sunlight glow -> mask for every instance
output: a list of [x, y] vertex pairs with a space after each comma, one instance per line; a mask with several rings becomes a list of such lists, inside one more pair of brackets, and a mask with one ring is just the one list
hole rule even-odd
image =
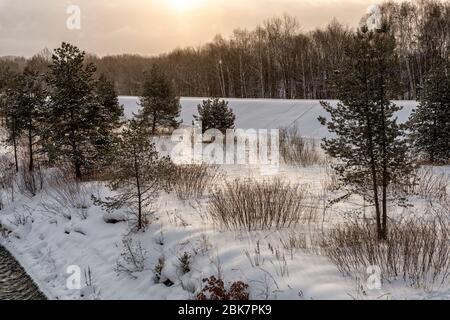
[[183, 11], [195, 9], [204, 1], [202, 0], [168, 0], [173, 8], [179, 11]]

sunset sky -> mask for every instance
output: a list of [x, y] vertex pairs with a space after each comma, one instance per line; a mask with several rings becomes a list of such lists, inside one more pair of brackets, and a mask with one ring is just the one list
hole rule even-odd
[[[350, 26], [355, 26], [370, 5], [382, 2], [378, 0], [75, 0], [71, 1], [61, 0], [0, 0], [0, 56], [11, 55], [19, 55], [30, 56], [46, 47], [52, 49], [64, 41], [75, 43], [87, 51], [101, 55], [109, 54], [132, 53], [151, 55], [169, 51], [175, 47], [196, 46], [212, 40], [218, 32], [227, 37], [235, 28], [253, 28], [268, 18], [286, 13], [297, 17], [303, 30], [308, 30], [326, 25], [333, 17]], [[66, 12], [69, 5], [78, 5], [81, 10], [81, 30], [69, 30], [66, 26], [66, 21], [69, 16]]]

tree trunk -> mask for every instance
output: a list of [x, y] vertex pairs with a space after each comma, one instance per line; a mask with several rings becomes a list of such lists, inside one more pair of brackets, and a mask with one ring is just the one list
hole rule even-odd
[[29, 170], [30, 172], [34, 171], [34, 166], [33, 147], [33, 143], [32, 128], [31, 119], [29, 122], [28, 134], [29, 154]]
[[79, 159], [76, 159], [74, 163], [76, 178], [77, 180], [81, 180], [82, 177], [81, 166]]
[[140, 181], [139, 170], [139, 165], [137, 159], [137, 154], [134, 155], [135, 176], [137, 189], [138, 203], [138, 230], [140, 230], [143, 228], [142, 213], [142, 198]]
[[387, 189], [388, 183], [387, 154], [387, 147], [386, 143], [387, 139], [386, 134], [385, 104], [386, 103], [384, 98], [385, 94], [384, 87], [385, 83], [384, 74], [385, 68], [383, 64], [381, 58], [380, 60], [379, 71], [381, 76], [379, 86], [380, 86], [380, 90], [381, 116], [381, 124], [382, 144], [382, 227], [381, 240], [387, 240]]
[[14, 152], [15, 168], [16, 174], [19, 170], [18, 160], [17, 145], [17, 133], [16, 120], [14, 119], [12, 119], [12, 139]]
[[387, 160], [386, 139], [385, 116], [384, 107], [384, 103], [382, 102], [381, 110], [383, 135], [382, 144], [383, 159], [382, 160], [383, 171], [382, 176], [382, 215], [383, 213], [382, 220], [382, 232], [381, 237], [383, 240], [387, 240], [387, 191], [388, 181]]
[[[365, 90], [366, 94], [366, 115], [367, 135], [369, 152], [371, 172], [372, 178], [372, 185], [374, 197], [374, 201], [376, 213], [377, 233], [379, 239], [381, 239], [382, 233], [381, 215], [380, 210], [379, 204], [378, 189], [377, 176], [374, 151], [372, 124], [370, 116], [369, 101], [368, 93], [369, 89], [367, 86], [367, 80]], [[364, 75], [366, 80], [367, 78], [367, 70], [365, 70]]]
[[152, 127], [152, 135], [154, 136], [156, 132], [156, 120], [157, 122], [156, 115], [156, 111], [153, 112]]
[[374, 201], [376, 213], [377, 233], [379, 239], [382, 239], [382, 233], [383, 231], [381, 221], [381, 214], [379, 205], [378, 188], [376, 169], [373, 145], [372, 130], [370, 121], [368, 116], [367, 118], [368, 128], [369, 152], [371, 169], [372, 179], [372, 185], [374, 196]]
[[13, 136], [13, 144], [14, 152], [15, 166], [16, 174], [19, 170], [18, 160], [17, 147], [17, 143], [16, 138], [17, 140], [16, 135], [14, 131]]

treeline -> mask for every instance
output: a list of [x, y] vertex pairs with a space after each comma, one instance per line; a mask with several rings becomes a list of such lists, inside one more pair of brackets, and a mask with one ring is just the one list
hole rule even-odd
[[[333, 20], [327, 27], [308, 32], [302, 32], [296, 18], [285, 15], [267, 21], [253, 30], [237, 30], [227, 39], [219, 35], [211, 42], [199, 47], [180, 48], [157, 57], [147, 57], [136, 55], [124, 55], [100, 57], [91, 55], [86, 58], [97, 66], [98, 74], [103, 74], [115, 84], [116, 89], [120, 95], [139, 95], [142, 89], [143, 71], [150, 69], [153, 64], [158, 63], [167, 72], [174, 84], [176, 92], [179, 96], [225, 97], [250, 98], [283, 98], [318, 99], [335, 98], [335, 93], [330, 79], [335, 71], [341, 68], [345, 47], [354, 31]], [[432, 68], [436, 59], [449, 56], [450, 40], [450, 3], [436, 0], [421, 0], [413, 2], [386, 2], [381, 7], [383, 17], [388, 20], [391, 32], [396, 40], [396, 52], [399, 56], [399, 80], [401, 88], [397, 96], [390, 98], [403, 99], [416, 99], [425, 81], [425, 74]], [[50, 59], [49, 51], [45, 50], [31, 60], [35, 68], [43, 69]], [[23, 68], [28, 61], [21, 58], [1, 62], [17, 69]], [[368, 17], [362, 17], [363, 22]]]

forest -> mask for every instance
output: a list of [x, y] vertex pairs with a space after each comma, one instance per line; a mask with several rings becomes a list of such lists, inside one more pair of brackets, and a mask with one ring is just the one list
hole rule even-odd
[[[159, 64], [165, 69], [174, 83], [178, 96], [246, 98], [319, 99], [327, 99], [334, 98], [332, 78], [344, 59], [344, 49], [350, 38], [353, 29], [343, 25], [338, 20], [333, 20], [324, 28], [306, 32], [301, 30], [301, 22], [289, 15], [269, 19], [252, 30], [236, 29], [230, 37], [218, 35], [210, 42], [199, 47], [177, 48], [171, 52], [154, 57], [127, 54], [121, 55], [99, 57], [90, 53], [86, 60], [97, 65], [97, 74], [103, 74], [114, 83], [119, 95], [140, 95], [144, 70], [150, 69], [152, 64]], [[385, 2], [381, 7], [383, 16], [389, 21], [390, 31], [396, 39], [396, 51], [399, 56], [399, 78], [401, 89], [393, 99], [415, 100], [419, 95], [427, 72], [440, 57], [449, 57], [450, 47], [450, 3], [433, 0], [423, 0], [412, 2]], [[32, 58], [30, 63], [40, 70], [45, 69], [50, 62], [51, 54], [47, 48]], [[2, 58], [0, 69], [8, 65], [13, 69], [22, 69], [27, 62], [25, 58]], [[362, 17], [360, 21], [365, 21], [368, 17]]]

